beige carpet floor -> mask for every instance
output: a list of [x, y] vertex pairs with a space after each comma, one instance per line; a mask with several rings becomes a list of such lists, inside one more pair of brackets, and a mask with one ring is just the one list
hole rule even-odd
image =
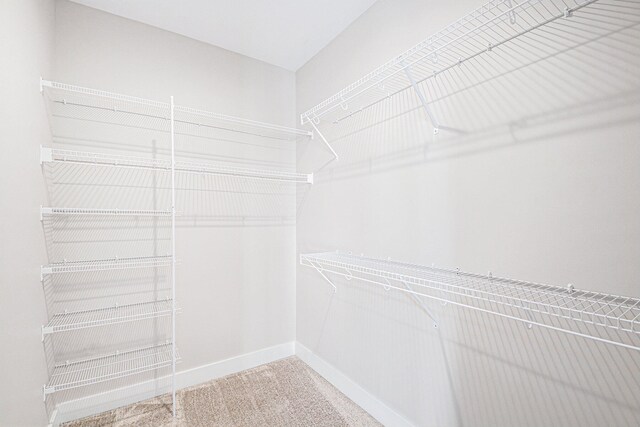
[[378, 422], [299, 359], [295, 357], [290, 357], [196, 386], [180, 390], [177, 394], [177, 416], [174, 420], [171, 415], [171, 395], [166, 395], [65, 424], [69, 427], [134, 426], [330, 426], [381, 426]]

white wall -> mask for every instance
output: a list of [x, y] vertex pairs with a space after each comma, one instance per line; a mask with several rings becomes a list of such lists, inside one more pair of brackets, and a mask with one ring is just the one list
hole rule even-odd
[[40, 326], [46, 317], [43, 292], [39, 280], [38, 266], [46, 260], [45, 249], [39, 217], [39, 206], [44, 196], [44, 187], [38, 160], [38, 146], [49, 134], [45, 111], [38, 89], [38, 76], [51, 72], [54, 48], [54, 1], [8, 0], [0, 4], [0, 55], [3, 59], [0, 69], [0, 93], [2, 101], [0, 108], [0, 130], [3, 142], [3, 153], [0, 160], [0, 339], [2, 349], [0, 353], [0, 382], [5, 385], [0, 392], [0, 425], [7, 426], [31, 425], [44, 425], [47, 420], [42, 399], [41, 389], [46, 380], [45, 358], [40, 339]]
[[[3, 68], [3, 128], [8, 150], [3, 158], [2, 201], [2, 339], [12, 351], [3, 355], [2, 382], [18, 386], [2, 390], [0, 425], [43, 425], [47, 417], [40, 390], [47, 377], [44, 360], [50, 368], [53, 362], [149, 345], [166, 339], [167, 322], [149, 321], [58, 335], [40, 345], [40, 328], [48, 313], [161, 299], [168, 295], [168, 271], [163, 269], [56, 277], [45, 282], [45, 293], [38, 279], [38, 265], [56, 261], [166, 254], [170, 250], [168, 221], [139, 219], [79, 220], [38, 221], [39, 206], [98, 207], [165, 209], [169, 207], [167, 174], [117, 169], [38, 165], [38, 145], [141, 156], [167, 157], [168, 134], [102, 124], [100, 114], [81, 120], [67, 116], [69, 106], [53, 105], [50, 131], [45, 112], [46, 99], [38, 93], [38, 78], [42, 75], [45, 79], [167, 102], [173, 94], [176, 104], [295, 127], [295, 73], [225, 50], [80, 5], [62, 0], [54, 2], [13, 2], [3, 6], [3, 58], [10, 58], [11, 65]], [[295, 187], [260, 182], [178, 174], [177, 301], [182, 310], [177, 322], [177, 343], [182, 359], [177, 371], [188, 370], [290, 341], [295, 338]], [[178, 158], [204, 162], [229, 161], [249, 166], [295, 170], [295, 143], [245, 137], [227, 133], [215, 139], [177, 135]], [[165, 371], [97, 387], [57, 394], [49, 400], [49, 406], [140, 380], [151, 379]], [[67, 408], [86, 414], [81, 401]]]
[[[317, 174], [315, 185], [298, 200], [297, 247], [299, 253], [340, 250], [423, 265], [436, 265], [533, 281], [632, 296], [640, 295], [640, 179], [638, 47], [629, 36], [616, 39], [628, 50], [623, 71], [594, 51], [589, 59], [576, 51], [480, 87], [488, 88], [482, 97], [472, 91], [439, 110], [454, 125], [469, 125], [497, 110], [489, 133], [471, 132], [463, 137], [452, 138], [443, 131], [434, 143], [421, 109], [363, 132], [356, 131], [362, 114], [351, 120], [353, 135], [336, 139], [334, 146], [341, 158]], [[368, 284], [336, 279], [338, 291], [336, 295], [313, 269], [297, 267], [297, 340], [417, 425], [426, 426], [562, 426], [637, 425], [640, 421], [640, 372], [634, 352], [496, 318], [426, 301], [440, 319], [440, 329], [434, 330], [428, 317], [405, 295], [385, 291]], [[481, 1], [447, 2], [406, 0], [381, 0], [297, 72], [297, 110], [303, 112], [477, 6]], [[298, 145], [298, 170], [318, 167], [330, 157], [319, 143]], [[391, 113], [403, 104], [417, 104], [410, 92], [368, 115]], [[620, 95], [586, 102], [613, 82], [630, 89]], [[575, 96], [575, 105], [541, 117], [562, 97]], [[320, 129], [332, 138], [341, 131], [326, 121]], [[502, 113], [510, 114], [511, 124], [500, 120]], [[514, 111], [525, 115], [514, 118], [509, 108], [512, 102]]]
[[[183, 310], [178, 320], [179, 347], [184, 358], [180, 369], [186, 369], [291, 340], [294, 336], [294, 276], [293, 268], [295, 229], [292, 223], [246, 227], [238, 226], [243, 216], [292, 215], [294, 198], [285, 198], [285, 205], [271, 209], [258, 204], [266, 199], [251, 194], [220, 196], [219, 180], [212, 179], [191, 191], [178, 191], [177, 209], [184, 217], [178, 230], [176, 253], [181, 262], [178, 272], [178, 301]], [[56, 3], [56, 63], [54, 80], [163, 101], [173, 94], [176, 104], [286, 125], [294, 124], [295, 77], [292, 72], [184, 37], [66, 1]], [[293, 157], [292, 146], [280, 143], [275, 151], [259, 147], [251, 151], [252, 160], [277, 162], [276, 167], [292, 167]], [[196, 157], [215, 156], [220, 145], [227, 155], [232, 149], [217, 141], [195, 143], [178, 139], [178, 150], [199, 149]], [[194, 186], [183, 176], [177, 185]], [[227, 215], [232, 219], [215, 221], [210, 218]], [[244, 186], [245, 192], [262, 188]], [[221, 180], [228, 189], [232, 184]], [[207, 219], [215, 224], [207, 227]]]

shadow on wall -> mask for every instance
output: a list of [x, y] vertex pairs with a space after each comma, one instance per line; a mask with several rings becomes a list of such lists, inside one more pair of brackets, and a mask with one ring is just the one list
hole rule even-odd
[[[640, 353], [535, 326], [529, 329], [525, 324], [476, 311], [424, 300], [440, 321], [440, 327], [434, 330], [431, 319], [407, 296], [365, 283], [332, 276], [338, 290], [335, 295], [313, 268], [298, 269], [298, 334], [311, 349], [417, 425], [498, 426], [640, 426]], [[298, 223], [305, 223], [306, 205], [341, 201], [337, 188], [359, 178], [375, 179], [380, 175], [413, 168], [418, 178], [427, 169], [490, 152], [503, 152], [564, 136], [563, 141], [580, 140], [582, 133], [634, 124], [640, 121], [640, 3], [605, 1], [594, 3], [570, 19], [554, 23], [417, 83], [440, 127], [438, 133], [405, 75], [401, 74], [321, 117], [318, 126], [341, 158], [316, 172], [314, 188], [299, 193]], [[298, 145], [298, 166], [319, 168], [332, 156], [316, 141]], [[298, 230], [303, 251], [337, 250], [326, 236]], [[413, 67], [418, 75], [428, 76], [439, 66], [428, 59]], [[374, 199], [377, 188], [357, 188]], [[381, 242], [394, 231], [377, 229]], [[396, 209], [411, 209], [409, 201]], [[601, 144], [617, 144], [615, 139]], [[607, 330], [611, 337], [618, 332]]]
[[[355, 280], [331, 276], [339, 291], [334, 294], [312, 269], [302, 269], [301, 280], [313, 284], [298, 296], [314, 306], [307, 315], [313, 322], [298, 324], [310, 348], [341, 369], [374, 395], [386, 397], [385, 402], [401, 414], [413, 414], [410, 419], [418, 425], [497, 426], [564, 426], [637, 425], [640, 420], [640, 356], [637, 351], [617, 347], [535, 326], [528, 328], [526, 324], [476, 311], [425, 300], [426, 305], [439, 321], [439, 328], [432, 327], [433, 322], [409, 296]], [[368, 353], [367, 364], [344, 355]], [[383, 367], [372, 380], [369, 370], [373, 366]], [[385, 390], [404, 390], [392, 396], [385, 395]], [[345, 311], [355, 316], [357, 323], [344, 317]], [[391, 351], [378, 351], [382, 347]]]

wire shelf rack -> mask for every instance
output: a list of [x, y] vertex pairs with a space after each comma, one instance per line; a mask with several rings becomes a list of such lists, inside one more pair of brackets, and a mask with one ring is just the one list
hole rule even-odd
[[[338, 252], [300, 254], [300, 264], [314, 268], [328, 280], [325, 273], [332, 273], [349, 279], [353, 278], [411, 294], [524, 322], [530, 325], [536, 325], [640, 351], [640, 299], [575, 289], [571, 285], [563, 287], [515, 280], [454, 270], [416, 265], [352, 255]], [[616, 332], [614, 337], [604, 337], [599, 333], [610, 329]], [[580, 323], [588, 328], [578, 328]], [[625, 339], [619, 333], [627, 334]]]
[[[170, 103], [156, 101], [56, 82], [41, 79], [41, 89], [49, 103], [49, 111], [55, 116], [94, 121], [126, 126], [135, 126], [170, 133]], [[174, 105], [176, 132], [183, 135], [195, 134], [202, 136], [199, 130], [206, 128], [253, 135], [259, 137], [287, 140], [294, 140], [300, 137], [312, 137], [312, 132], [284, 126], [185, 107]]]
[[41, 279], [46, 275], [52, 274], [73, 273], [98, 271], [117, 270], [136, 268], [163, 267], [171, 266], [172, 260], [172, 255], [164, 256], [135, 257], [127, 258], [116, 258], [100, 260], [74, 261], [65, 261], [41, 266]]
[[42, 327], [43, 340], [45, 335], [82, 329], [94, 327], [112, 325], [122, 323], [168, 316], [172, 314], [173, 301], [169, 298], [162, 300], [122, 305], [117, 305], [106, 308], [58, 313], [53, 315], [47, 324]]
[[48, 207], [41, 207], [41, 219], [48, 216], [119, 216], [163, 216], [170, 217], [172, 213], [171, 210], [146, 210], [124, 209], [107, 209], [85, 208]]
[[[640, 21], [637, 3], [621, 0], [492, 0], [372, 71], [300, 115], [301, 123], [319, 124], [321, 120], [334, 124], [350, 118], [412, 87], [423, 92], [419, 97], [427, 109], [430, 104], [514, 71], [551, 58], [560, 53], [567, 52], [603, 37], [634, 29]], [[600, 53], [606, 55], [616, 49], [605, 44]], [[435, 130], [442, 124], [428, 112]], [[490, 59], [493, 52], [504, 52], [499, 58]], [[616, 86], [611, 82], [602, 82], [606, 86]], [[633, 31], [628, 37], [638, 37]], [[553, 86], [557, 96], [559, 87]], [[465, 70], [466, 65], [473, 68]]]
[[[156, 170], [169, 172], [171, 168], [171, 160], [143, 158], [143, 157], [79, 151], [53, 148], [41, 146], [41, 163], [61, 163], [87, 165], [131, 168], [135, 169]], [[305, 174], [283, 171], [253, 169], [184, 161], [176, 161], [175, 166], [176, 172], [195, 174], [201, 174], [231, 176], [241, 178], [258, 179], [298, 183], [313, 183], [313, 174]]]
[[[124, 352], [111, 354], [89, 359], [74, 361], [56, 365], [49, 380], [48, 384], [43, 387], [44, 397], [49, 394], [61, 391], [94, 384], [171, 366], [172, 362], [172, 343], [166, 343], [161, 345], [131, 350]], [[176, 348], [176, 360], [181, 359]]]

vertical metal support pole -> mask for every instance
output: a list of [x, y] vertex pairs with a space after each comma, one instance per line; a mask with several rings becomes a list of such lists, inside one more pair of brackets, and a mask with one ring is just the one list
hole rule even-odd
[[171, 95], [170, 106], [170, 120], [171, 142], [171, 203], [172, 225], [172, 239], [171, 237], [172, 253], [172, 414], [175, 419], [176, 413], [176, 385], [175, 381], [176, 369], [176, 279], [176, 247], [175, 243], [176, 225], [175, 192], [175, 146], [174, 115], [174, 99]]

